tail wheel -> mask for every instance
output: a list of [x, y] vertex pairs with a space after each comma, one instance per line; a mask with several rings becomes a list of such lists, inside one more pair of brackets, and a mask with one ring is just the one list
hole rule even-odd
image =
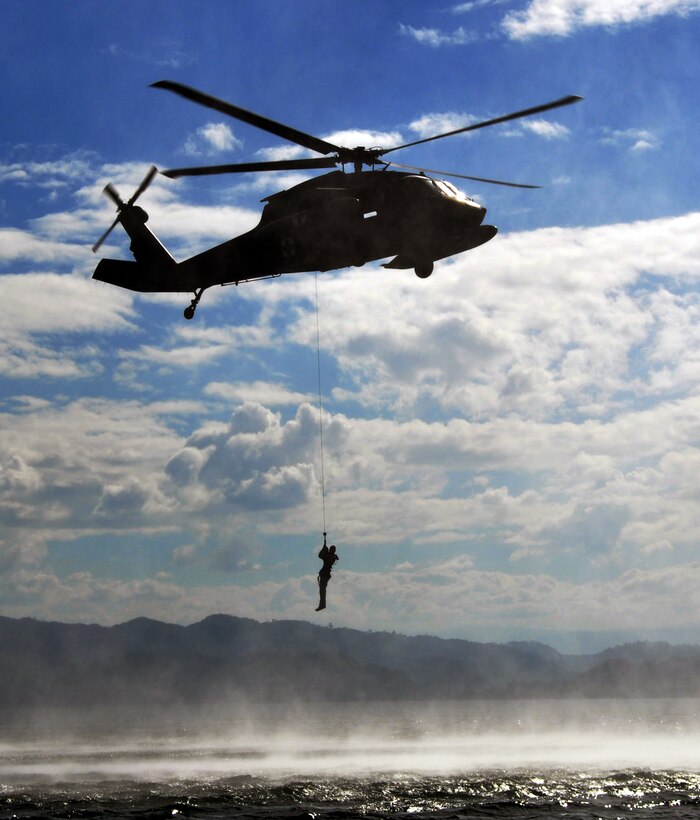
[[415, 267], [415, 272], [416, 276], [422, 279], [427, 279], [432, 273], [434, 268], [433, 261], [419, 263]]
[[205, 288], [201, 287], [194, 291], [194, 297], [191, 302], [190, 305], [185, 308], [183, 312], [184, 318], [187, 320], [191, 320], [194, 318], [195, 312]]

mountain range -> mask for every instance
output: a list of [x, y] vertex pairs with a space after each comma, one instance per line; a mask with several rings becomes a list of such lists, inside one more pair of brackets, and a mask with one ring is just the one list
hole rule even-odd
[[161, 708], [193, 708], [234, 702], [277, 703], [495, 698], [695, 697], [700, 695], [700, 647], [645, 642], [621, 645], [593, 655], [565, 655], [541, 643], [525, 642], [502, 644], [318, 626], [303, 621], [261, 621], [214, 614], [195, 624], [182, 626], [141, 618], [111, 627], [0, 617], [0, 715], [39, 709]]

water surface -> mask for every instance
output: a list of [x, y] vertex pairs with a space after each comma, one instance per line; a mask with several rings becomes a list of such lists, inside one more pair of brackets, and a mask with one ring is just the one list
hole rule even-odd
[[0, 733], [0, 819], [64, 817], [203, 817], [376, 818], [420, 815], [427, 818], [540, 817], [596, 818], [652, 816], [662, 818], [700, 817], [700, 700], [576, 701], [477, 701], [431, 704], [319, 704], [313, 707], [221, 708], [200, 715], [87, 720], [77, 717], [36, 721], [31, 728], [15, 726]]

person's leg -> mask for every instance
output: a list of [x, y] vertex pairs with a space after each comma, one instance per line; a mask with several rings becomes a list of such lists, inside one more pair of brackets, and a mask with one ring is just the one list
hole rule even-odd
[[320, 596], [319, 605], [316, 611], [323, 610], [326, 606], [326, 588], [329, 580], [328, 576], [323, 575], [319, 575], [319, 592]]

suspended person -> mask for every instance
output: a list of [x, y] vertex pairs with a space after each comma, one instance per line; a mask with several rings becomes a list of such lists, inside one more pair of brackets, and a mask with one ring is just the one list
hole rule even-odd
[[335, 544], [327, 548], [325, 534], [324, 532], [324, 542], [323, 546], [318, 554], [319, 559], [323, 560], [323, 565], [318, 574], [318, 579], [320, 599], [316, 612], [326, 608], [326, 589], [331, 576], [331, 571], [334, 564], [340, 558], [337, 554]]

